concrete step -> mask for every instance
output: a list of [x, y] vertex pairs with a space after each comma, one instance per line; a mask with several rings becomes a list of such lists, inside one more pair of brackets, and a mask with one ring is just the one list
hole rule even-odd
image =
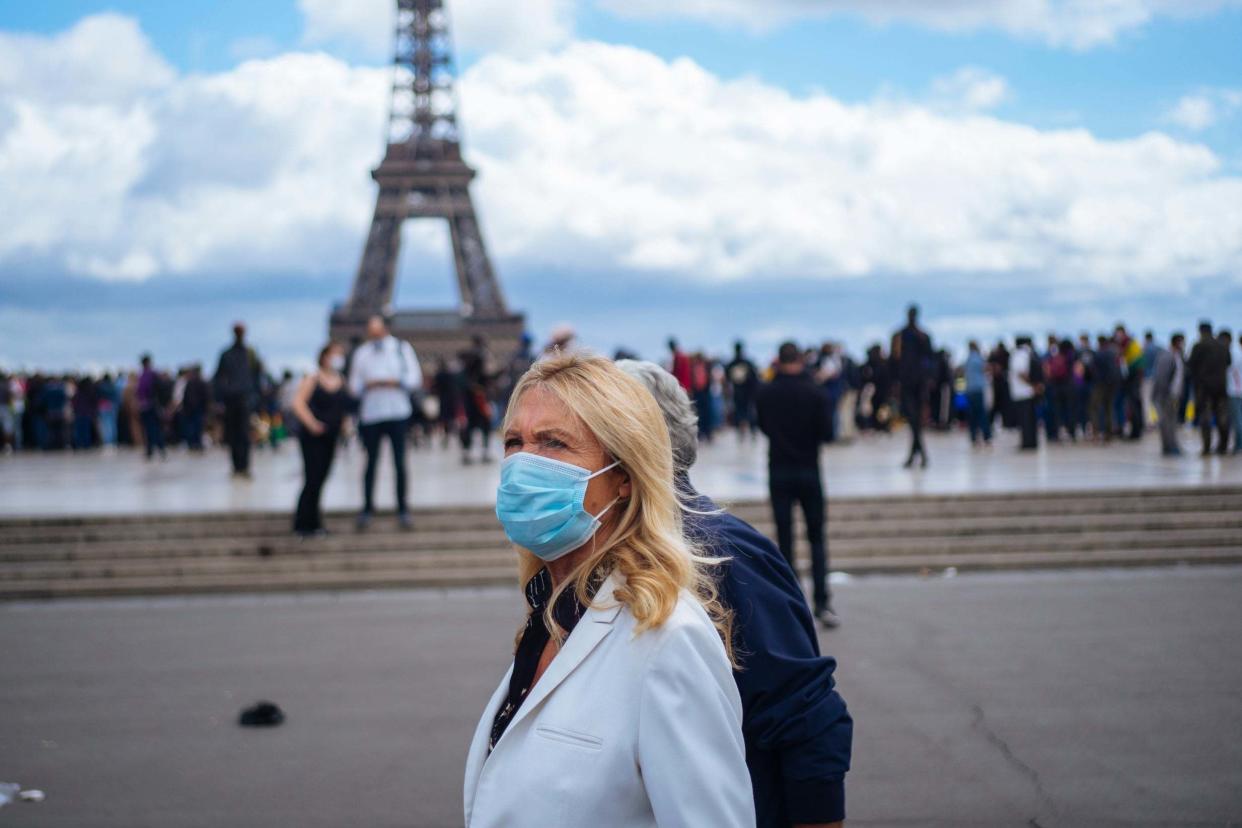
[[[496, 585], [517, 586], [514, 566], [473, 569], [441, 568], [393, 568], [340, 572], [215, 574], [190, 580], [160, 576], [114, 578], [52, 579], [0, 583], [0, 600], [111, 596], [370, 589], [389, 589]], [[1242, 563], [1242, 548], [1196, 548], [1166, 549], [1156, 547], [1105, 552], [1073, 552], [1038, 550], [1020, 553], [908, 556], [862, 559], [840, 558], [833, 569], [856, 574], [941, 573], [950, 566], [962, 571], [1016, 568], [1037, 569]]]
[[[1174, 508], [1150, 508], [1139, 511], [1084, 512], [1074, 502], [1057, 511], [1025, 514], [996, 514], [982, 507], [969, 515], [938, 514], [924, 515], [852, 515], [838, 507], [830, 506], [828, 531], [833, 538], [868, 537], [909, 534], [974, 534], [1003, 531], [1071, 532], [1094, 528], [1157, 528], [1187, 525], [1242, 527], [1242, 498], [1177, 500]], [[184, 524], [162, 522], [147, 526], [126, 524], [91, 526], [4, 529], [0, 534], [0, 559], [36, 559], [40, 548], [60, 554], [97, 546], [104, 555], [121, 548], [167, 550], [167, 554], [180, 554], [177, 550], [188, 547], [206, 554], [220, 546], [252, 551], [262, 544], [280, 549], [295, 542], [284, 519], [278, 524], [269, 520], [228, 522], [195, 521]], [[349, 544], [356, 539], [384, 546], [406, 544], [410, 538], [429, 538], [432, 545], [467, 546], [505, 541], [495, 517], [489, 513], [461, 520], [440, 514], [419, 517], [414, 534], [400, 531], [393, 520], [380, 516], [364, 536], [354, 532], [352, 519], [329, 519], [330, 543]], [[729, 510], [767, 534], [775, 533], [769, 506], [749, 504]]]
[[[487, 531], [436, 532], [432, 531], [355, 533], [349, 532], [304, 542], [286, 534], [277, 538], [255, 537], [212, 537], [181, 539], [8, 545], [0, 548], [0, 568], [50, 561], [74, 562], [161, 559], [171, 560], [244, 557], [273, 558], [336, 554], [351, 555], [370, 552], [403, 553], [506, 550], [510, 547], [503, 533], [497, 528]], [[1178, 514], [1026, 516], [997, 518], [981, 517], [966, 521], [958, 519], [933, 519], [841, 525], [830, 522], [828, 535], [830, 547], [859, 550], [929, 544], [935, 546], [964, 541], [1002, 546], [1030, 537], [1067, 539], [1068, 543], [1109, 542], [1115, 538], [1133, 538], [1136, 533], [1190, 533], [1193, 538], [1205, 533], [1242, 535], [1242, 512], [1193, 512]], [[760, 523], [755, 528], [772, 538], [776, 529], [769, 523]], [[799, 526], [794, 537], [803, 534]]]
[[[948, 519], [959, 517], [1045, 515], [1131, 514], [1191, 511], [1242, 511], [1242, 488], [1111, 492], [1079, 492], [908, 498], [828, 498], [831, 523], [870, 522], [877, 520]], [[260, 535], [276, 537], [289, 533], [291, 513], [242, 513], [106, 517], [0, 518], [0, 545], [126, 539], [195, 537], [229, 535]], [[497, 526], [490, 507], [464, 507], [413, 511], [419, 528], [437, 531], [476, 531]], [[765, 502], [747, 501], [723, 505], [748, 522], [770, 521], [770, 508]], [[351, 531], [353, 513], [334, 512], [326, 516], [329, 530]], [[391, 516], [379, 515], [373, 527], [381, 532], [392, 523]]]
[[[503, 545], [475, 549], [411, 548], [381, 550], [370, 548], [344, 551], [303, 544], [283, 554], [269, 555], [243, 554], [192, 556], [163, 556], [0, 562], [0, 583], [62, 579], [124, 578], [142, 576], [192, 579], [222, 573], [305, 573], [393, 568], [469, 568], [514, 565], [514, 552]], [[1018, 555], [1050, 549], [1065, 553], [1111, 553], [1155, 547], [1167, 549], [1191, 548], [1242, 549], [1242, 533], [1232, 530], [1184, 529], [1069, 534], [1054, 538], [1044, 535], [894, 538], [876, 540], [831, 542], [828, 549], [834, 563], [843, 559], [858, 560], [985, 555]], [[808, 551], [801, 539], [795, 548], [795, 557], [806, 560]]]

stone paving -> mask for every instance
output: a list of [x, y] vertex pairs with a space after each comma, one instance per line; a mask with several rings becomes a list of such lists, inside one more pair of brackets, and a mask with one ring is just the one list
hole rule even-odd
[[[907, 448], [907, 434], [871, 435], [823, 451], [823, 466], [830, 495], [891, 496], [1049, 490], [1242, 484], [1242, 456], [1199, 458], [1193, 447], [1195, 436], [1188, 429], [1183, 438], [1187, 454], [1179, 458], [1161, 458], [1154, 433], [1139, 443], [1118, 442], [1111, 445], [1044, 445], [1033, 455], [1016, 452], [1016, 435], [1004, 432], [991, 450], [972, 450], [964, 434], [929, 434], [930, 469], [906, 471], [900, 467]], [[0, 516], [293, 510], [301, 484], [301, 461], [296, 442], [287, 442], [277, 451], [256, 451], [253, 481], [230, 478], [226, 451], [217, 448], [197, 457], [175, 448], [166, 461], [146, 462], [139, 452], [0, 456]], [[497, 464], [462, 466], [458, 451], [437, 446], [409, 451], [410, 504], [416, 508], [491, 503], [498, 477]], [[762, 440], [741, 445], [732, 433], [724, 433], [711, 445], [703, 446], [692, 478], [701, 490], [724, 500], [766, 498], [766, 447]], [[340, 451], [324, 494], [324, 508], [351, 510], [360, 507], [363, 454], [356, 442]], [[391, 508], [394, 502], [391, 456], [384, 454], [376, 487], [378, 508]]]
[[[0, 808], [0, 825], [189, 828], [193, 826], [408, 826], [438, 828], [461, 825], [461, 777], [468, 740], [486, 699], [506, 668], [521, 610], [516, 588], [506, 589], [0, 604], [0, 778], [46, 791], [47, 801]], [[850, 826], [1102, 826], [1235, 824], [1242, 811], [1242, 666], [1235, 633], [1242, 625], [1242, 567], [911, 578], [857, 578], [833, 587], [845, 625], [820, 637], [823, 650], [839, 658], [839, 684], [856, 720], [853, 769], [846, 783]], [[236, 727], [237, 711], [263, 697], [275, 700], [289, 716], [284, 726], [263, 732]]]

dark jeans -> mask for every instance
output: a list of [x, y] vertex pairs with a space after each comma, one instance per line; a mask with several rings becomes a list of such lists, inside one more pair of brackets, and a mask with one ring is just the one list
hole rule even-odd
[[364, 479], [364, 512], [370, 514], [374, 512], [373, 493], [376, 471], [381, 443], [384, 436], [389, 439], [393, 451], [396, 481], [396, 497], [398, 513], [403, 514], [407, 512], [406, 493], [405, 435], [407, 423], [402, 419], [363, 424], [359, 426], [359, 431], [367, 456], [367, 460]]
[[196, 412], [182, 413], [183, 437], [189, 449], [199, 451], [203, 450], [204, 412]]
[[1125, 417], [1129, 427], [1129, 439], [1136, 440], [1140, 439], [1144, 431], [1144, 412], [1141, 393], [1141, 376], [1137, 374], [1130, 374], [1125, 380], [1122, 391], [1124, 400]]
[[1073, 440], [1076, 435], [1075, 396], [1076, 390], [1069, 382], [1053, 384], [1049, 386], [1047, 408], [1047, 428], [1049, 439], [1059, 439], [1061, 428]]
[[93, 444], [93, 439], [94, 419], [88, 416], [77, 416], [74, 421], [73, 449], [89, 449]]
[[1195, 407], [1202, 439], [1202, 450], [1206, 455], [1211, 449], [1213, 420], [1219, 433], [1218, 451], [1223, 454], [1227, 449], [1230, 430], [1230, 416], [1228, 408], [1228, 399], [1224, 391], [1199, 390], [1196, 394]]
[[230, 448], [232, 467], [235, 473], [247, 472], [249, 468], [251, 441], [250, 428], [250, 407], [245, 399], [227, 399], [225, 403], [224, 424], [224, 439]]
[[304, 431], [299, 435], [299, 439], [304, 465], [304, 485], [299, 498], [293, 526], [295, 532], [309, 533], [323, 528], [320, 504], [322, 489], [331, 468], [339, 435], [339, 430], [330, 430], [321, 435], [312, 435]]
[[161, 419], [158, 409], [153, 408], [140, 411], [140, 417], [144, 431], [146, 443], [146, 454], [148, 458], [152, 457], [157, 447], [162, 455], [166, 450]]
[[985, 411], [984, 395], [983, 390], [967, 392], [966, 397], [968, 408], [968, 420], [970, 439], [973, 445], [981, 435], [984, 441], [990, 442], [992, 438], [992, 430], [991, 419]]
[[1021, 449], [1034, 449], [1038, 447], [1038, 434], [1035, 408], [1036, 402], [1033, 398], [1023, 399], [1014, 402], [1021, 431]]
[[794, 503], [800, 504], [807, 530], [807, 537], [811, 552], [813, 601], [815, 612], [830, 608], [831, 597], [827, 582], [828, 554], [825, 539], [825, 526], [827, 518], [822, 482], [818, 468], [787, 468], [775, 467], [769, 469], [769, 491], [780, 551], [792, 567], [794, 563], [793, 531], [792, 524]]
[[923, 384], [904, 383], [901, 389], [901, 405], [902, 415], [907, 419], [911, 432], [911, 445], [909, 457], [911, 461], [917, 454], [926, 460], [926, 450], [923, 444], [922, 436], [923, 422], [923, 406], [926, 395]]

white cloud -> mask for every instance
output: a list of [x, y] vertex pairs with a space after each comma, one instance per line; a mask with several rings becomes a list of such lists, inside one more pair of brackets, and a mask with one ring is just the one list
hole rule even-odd
[[1215, 125], [1219, 121], [1231, 117], [1242, 110], [1242, 90], [1224, 89], [1209, 89], [1182, 97], [1166, 114], [1165, 121], [1191, 131], [1201, 131]]
[[[669, 62], [637, 49], [590, 42], [529, 58], [493, 55], [475, 64], [462, 80], [467, 151], [482, 171], [476, 192], [487, 237], [507, 268], [568, 272], [626, 271], [691, 282], [760, 282], [767, 278], [837, 279], [952, 272], [976, 275], [995, 285], [1069, 285], [1089, 300], [1121, 287], [1174, 291], [1192, 278], [1242, 274], [1242, 179], [1227, 175], [1210, 149], [1154, 133], [1127, 140], [1102, 140], [1083, 130], [1043, 131], [971, 111], [900, 101], [847, 105], [825, 94], [796, 95], [753, 79], [723, 80], [686, 59]], [[0, 269], [29, 261], [101, 279], [144, 279], [155, 275], [284, 272], [340, 273], [342, 296], [358, 256], [375, 195], [367, 172], [381, 153], [388, 79], [384, 69], [355, 68], [327, 55], [286, 54], [216, 74], [177, 77], [133, 37], [117, 38], [118, 60], [136, 62], [93, 102], [56, 99], [39, 85], [54, 65], [68, 86], [108, 63], [108, 50], [67, 61], [59, 46], [97, 23], [89, 19], [61, 37], [27, 41], [21, 77], [6, 74], [0, 104], [0, 171], [9, 219], [0, 225]], [[959, 84], [967, 101], [984, 107], [998, 100], [997, 79], [980, 74], [981, 84]]]
[[833, 278], [957, 271], [1008, 279], [1103, 286], [1172, 286], [1194, 275], [1237, 273], [1242, 265], [1242, 179], [1225, 176], [1211, 150], [1154, 133], [1123, 141], [1100, 140], [1083, 130], [1045, 131], [976, 114], [954, 114], [911, 103], [844, 104], [825, 94], [797, 96], [754, 80], [723, 81], [685, 59], [669, 63], [636, 49], [579, 43], [562, 52], [526, 61], [489, 57], [467, 73], [462, 96], [469, 103], [471, 147], [483, 166], [482, 193], [497, 244], [511, 258], [618, 262], [627, 267], [707, 280], [741, 280], [780, 276]]
[[1114, 41], [1120, 34], [1144, 26], [1157, 16], [1187, 17], [1242, 5], [1242, 0], [1034, 0], [761, 0], [598, 0], [603, 5], [621, 15], [644, 17], [684, 17], [761, 30], [800, 19], [844, 14], [862, 17], [876, 24], [909, 23], [951, 32], [997, 29], [1022, 38], [1039, 40], [1057, 46], [1083, 49]]
[[[460, 48], [473, 51], [530, 54], [559, 44], [568, 39], [573, 27], [573, 0], [455, 0], [449, 4], [450, 21], [454, 43]], [[304, 19], [303, 41], [312, 45], [344, 45], [360, 49], [371, 59], [389, 58], [392, 50], [395, 5], [393, 0], [297, 0]]]
[[976, 67], [962, 67], [954, 73], [934, 80], [932, 86], [933, 101], [951, 109], [959, 109], [969, 111], [982, 111], [992, 109], [1009, 99], [1011, 92], [1007, 81], [1002, 77], [987, 70]]

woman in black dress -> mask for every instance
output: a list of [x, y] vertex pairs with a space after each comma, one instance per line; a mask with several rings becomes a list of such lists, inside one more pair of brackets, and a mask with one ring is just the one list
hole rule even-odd
[[303, 457], [305, 482], [298, 503], [293, 526], [295, 533], [304, 538], [326, 534], [322, 521], [320, 505], [322, 489], [330, 469], [349, 400], [343, 374], [345, 358], [342, 346], [330, 342], [319, 354], [317, 371], [304, 377], [297, 391], [291, 407], [299, 423], [299, 440]]

